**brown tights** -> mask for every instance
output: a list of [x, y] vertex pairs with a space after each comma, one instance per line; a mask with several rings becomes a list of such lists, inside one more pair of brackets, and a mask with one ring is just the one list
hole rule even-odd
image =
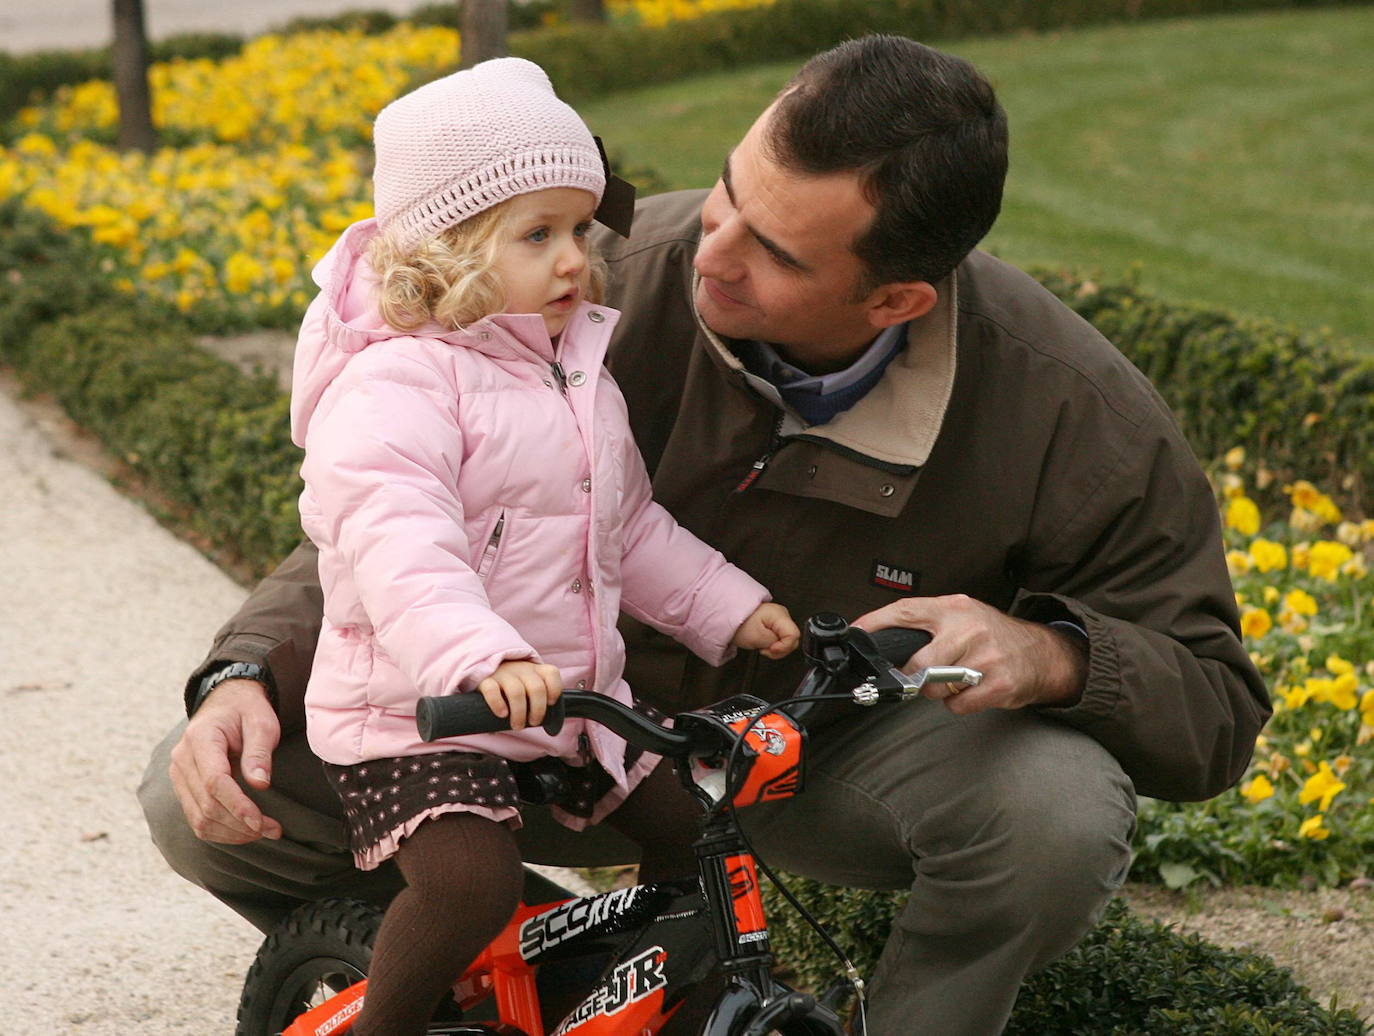
[[[522, 865], [514, 837], [506, 826], [473, 813], [449, 813], [427, 820], [402, 842], [395, 858], [407, 884], [387, 909], [375, 946], [364, 1007], [352, 1031], [358, 1036], [421, 1036], [436, 1006], [461, 973], [505, 926], [518, 904], [522, 885]], [[653, 881], [692, 874], [695, 869], [692, 847], [697, 831], [697, 809], [665, 761], [645, 779], [605, 822], [641, 845], [640, 881]]]

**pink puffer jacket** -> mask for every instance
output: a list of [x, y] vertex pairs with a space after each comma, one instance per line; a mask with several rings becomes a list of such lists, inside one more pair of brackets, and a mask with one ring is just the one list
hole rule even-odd
[[628, 702], [617, 616], [621, 609], [671, 635], [713, 664], [725, 661], [737, 626], [768, 596], [764, 588], [681, 527], [653, 499], [620, 392], [601, 365], [617, 312], [585, 303], [573, 314], [555, 349], [538, 315], [494, 315], [456, 333], [432, 327], [404, 336], [384, 326], [373, 302], [374, 278], [362, 253], [375, 231], [371, 220], [350, 227], [314, 271], [322, 292], [307, 312], [296, 352], [292, 406], [293, 439], [306, 448], [301, 514], [306, 533], [319, 545], [325, 619], [306, 699], [310, 744], [323, 759], [340, 764], [461, 747], [522, 761], [548, 754], [579, 761], [579, 734], [624, 792], [623, 741], [600, 726], [571, 720], [556, 738], [539, 729], [422, 743], [414, 725], [416, 697], [471, 691], [505, 659], [537, 659], [559, 667], [566, 687], [586, 687]]

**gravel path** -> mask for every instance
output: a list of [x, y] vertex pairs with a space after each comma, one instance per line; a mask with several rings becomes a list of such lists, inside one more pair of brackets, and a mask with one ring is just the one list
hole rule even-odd
[[[148, 753], [180, 715], [179, 688], [221, 622], [237, 607], [245, 592], [203, 556], [159, 525], [139, 504], [120, 494], [100, 472], [110, 467], [103, 451], [51, 405], [18, 401], [14, 382], [0, 375], [0, 570], [6, 582], [0, 602], [0, 798], [4, 815], [19, 823], [0, 845], [0, 931], [22, 941], [0, 980], [0, 1035], [74, 1031], [86, 1036], [180, 1036], [231, 1032], [242, 977], [261, 939], [254, 928], [170, 871], [149, 841], [135, 793]], [[584, 891], [591, 887], [573, 871], [538, 868], [566, 888]]]
[[1374, 892], [1367, 889], [1327, 889], [1308, 892], [1241, 887], [1210, 890], [1190, 896], [1155, 887], [1129, 886], [1124, 897], [1138, 915], [1174, 925], [1181, 933], [1197, 934], [1217, 944], [1261, 953], [1290, 969], [1322, 1005], [1336, 996], [1341, 1006], [1354, 1008], [1368, 1023], [1374, 1016]]
[[0, 926], [16, 951], [4, 967], [2, 1033], [79, 1032], [85, 1036], [181, 1036], [230, 1032], [241, 976], [260, 939], [253, 928], [169, 871], [149, 841], [134, 794], [148, 751], [177, 718], [177, 689], [219, 623], [234, 609], [244, 593], [200, 554], [171, 535], [88, 467], [65, 456], [49, 433], [64, 426], [50, 411], [16, 406], [11, 383], [0, 390], [0, 482], [6, 489], [0, 516], [0, 569], [6, 582], [0, 605], [0, 791], [6, 816], [18, 822], [0, 843]]

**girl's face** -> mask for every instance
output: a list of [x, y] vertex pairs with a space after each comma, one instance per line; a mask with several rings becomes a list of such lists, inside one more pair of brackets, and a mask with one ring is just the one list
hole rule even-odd
[[510, 201], [494, 263], [506, 293], [506, 313], [536, 313], [543, 316], [550, 338], [559, 334], [587, 290], [590, 277], [587, 236], [597, 203], [592, 193], [574, 188], [553, 188], [516, 196]]

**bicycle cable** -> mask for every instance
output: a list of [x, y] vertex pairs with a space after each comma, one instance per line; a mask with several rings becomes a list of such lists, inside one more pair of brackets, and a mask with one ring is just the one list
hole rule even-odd
[[841, 963], [846, 977], [855, 992], [858, 1028], [854, 1032], [854, 1036], [863, 1036], [866, 1032], [865, 983], [857, 968], [840, 945], [759, 855], [739, 821], [734, 795], [737, 789], [730, 786], [731, 776], [747, 733], [764, 717], [792, 704], [827, 701], [854, 702], [852, 694], [830, 694], [797, 696], [772, 704], [755, 715], [752, 722], [734, 741], [726, 761], [725, 805], [739, 837], [758, 867], [789, 904], [820, 937]]

